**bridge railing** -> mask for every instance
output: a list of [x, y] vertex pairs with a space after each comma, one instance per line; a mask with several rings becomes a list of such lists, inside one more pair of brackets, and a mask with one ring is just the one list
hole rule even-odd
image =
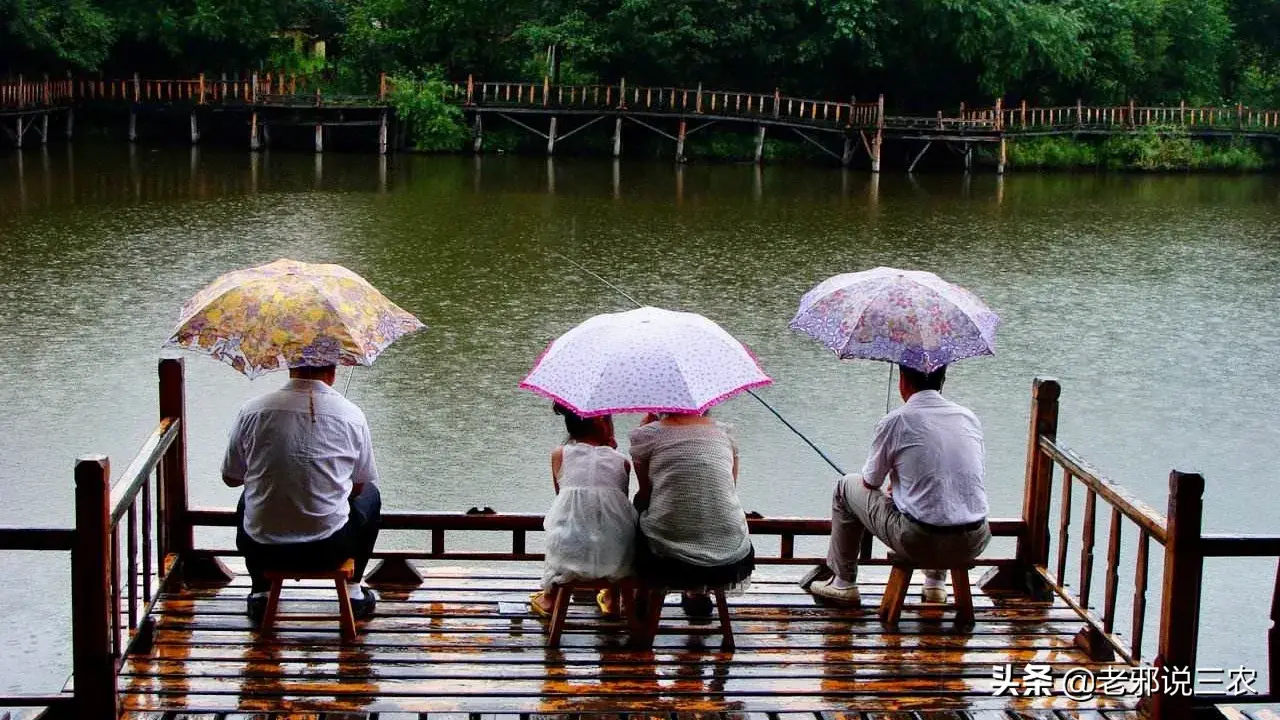
[[1001, 113], [1002, 127], [1009, 132], [1084, 129], [1091, 130], [1124, 131], [1145, 128], [1163, 128], [1180, 127], [1192, 130], [1209, 131], [1218, 130], [1226, 132], [1275, 131], [1280, 128], [1280, 110], [1250, 108], [1240, 104], [1233, 106], [1191, 106], [1181, 103], [1177, 106], [1143, 106], [1132, 103], [1125, 105], [1099, 106], [1075, 105], [1040, 107], [1030, 106], [1024, 101], [1017, 107], [1003, 109]]
[[51, 81], [47, 76], [38, 81], [26, 81], [20, 75], [16, 82], [0, 83], [0, 109], [17, 110], [51, 107], [67, 104], [74, 99], [74, 83], [70, 77]]
[[610, 111], [751, 118], [763, 120], [782, 120], [820, 125], [866, 128], [876, 128], [883, 120], [883, 102], [841, 102], [785, 96], [778, 92], [770, 94], [660, 86], [630, 86], [624, 81], [614, 84], [554, 85], [549, 82], [485, 82], [469, 77], [466, 82], [455, 82], [446, 87], [443, 99], [468, 106]]

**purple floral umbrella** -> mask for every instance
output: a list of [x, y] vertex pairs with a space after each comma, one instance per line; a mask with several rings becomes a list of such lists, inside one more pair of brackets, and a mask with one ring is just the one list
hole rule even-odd
[[888, 361], [928, 373], [967, 357], [994, 354], [995, 330], [1000, 320], [976, 295], [929, 272], [879, 267], [869, 270], [838, 275], [825, 280], [804, 295], [789, 327], [807, 333], [834, 351], [840, 359], [868, 359]]

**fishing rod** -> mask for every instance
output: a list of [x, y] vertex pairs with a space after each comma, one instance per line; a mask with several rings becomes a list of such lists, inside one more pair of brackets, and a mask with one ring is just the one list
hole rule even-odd
[[[815, 444], [766, 401], [750, 388], [745, 391], [753, 397], [789, 429], [804, 441], [808, 445], [839, 474], [844, 475], [843, 469]], [[582, 271], [590, 275], [628, 300], [638, 307], [645, 307], [642, 303], [610, 281], [574, 260], [560, 253], [552, 251], [554, 255], [568, 262]]]

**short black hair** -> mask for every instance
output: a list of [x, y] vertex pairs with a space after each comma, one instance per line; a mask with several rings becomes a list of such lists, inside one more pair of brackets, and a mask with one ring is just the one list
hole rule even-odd
[[901, 374], [911, 386], [918, 391], [929, 390], [940, 391], [945, 383], [946, 375], [946, 366], [939, 367], [931, 373], [927, 373], [905, 366], [899, 366]]
[[579, 416], [563, 404], [555, 403], [552, 408], [556, 414], [563, 416], [567, 433], [572, 439], [581, 441], [592, 438], [597, 432], [594, 420]]

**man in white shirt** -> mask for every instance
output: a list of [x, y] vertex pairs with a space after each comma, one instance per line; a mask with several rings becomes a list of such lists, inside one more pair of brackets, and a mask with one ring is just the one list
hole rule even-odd
[[[987, 522], [988, 506], [984, 487], [985, 449], [981, 425], [972, 412], [939, 394], [945, 379], [945, 366], [929, 374], [900, 366], [899, 391], [906, 404], [887, 414], [877, 425], [872, 448], [861, 473], [850, 473], [837, 482], [833, 500], [832, 529], [827, 563], [835, 576], [825, 582], [810, 584], [809, 591], [824, 602], [855, 606], [861, 603], [856, 584], [859, 548], [866, 529], [897, 553], [923, 568], [948, 568], [968, 564], [985, 549], [991, 538]], [[946, 602], [945, 570], [925, 570], [924, 601]], [[886, 477], [892, 484], [885, 490]]]
[[333, 388], [336, 366], [291, 368], [289, 381], [280, 389], [250, 400], [241, 409], [233, 427], [221, 472], [227, 486], [244, 488], [237, 510], [237, 546], [244, 556], [252, 581], [247, 613], [255, 623], [263, 617], [269, 585], [263, 573], [272, 568], [325, 570], [335, 568], [348, 558], [354, 559], [355, 573], [347, 588], [356, 617], [370, 617], [376, 605], [376, 595], [360, 582], [378, 535], [381, 505], [369, 428], [363, 412]]

